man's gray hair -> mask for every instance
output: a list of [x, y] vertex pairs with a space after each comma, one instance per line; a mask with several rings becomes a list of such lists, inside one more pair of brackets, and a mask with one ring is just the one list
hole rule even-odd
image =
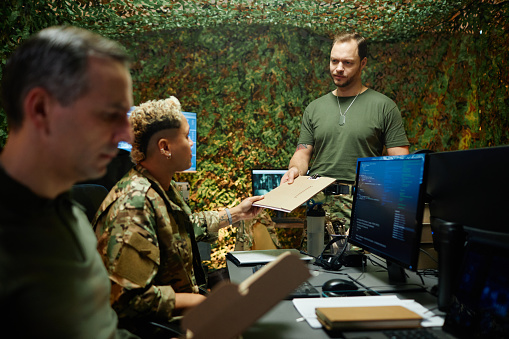
[[41, 87], [48, 91], [61, 105], [66, 106], [70, 105], [87, 92], [91, 85], [88, 80], [88, 56], [96, 56], [114, 59], [128, 66], [128, 56], [124, 48], [118, 43], [86, 30], [69, 26], [55, 26], [43, 30], [33, 36], [20, 46], [9, 59], [5, 66], [2, 81], [2, 101], [7, 114], [9, 127], [15, 129], [19, 128], [23, 121], [23, 109], [22, 104], [25, 97], [32, 88]]

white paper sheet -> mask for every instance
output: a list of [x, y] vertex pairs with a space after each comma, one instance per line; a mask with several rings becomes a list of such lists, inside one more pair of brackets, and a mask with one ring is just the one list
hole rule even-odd
[[273, 261], [277, 259], [280, 255], [284, 253], [289, 252], [300, 257], [302, 260], [309, 261], [313, 259], [312, 257], [302, 254], [298, 250], [294, 249], [272, 249], [270, 250], [259, 250], [241, 251], [237, 251], [229, 252], [228, 255], [231, 256], [232, 261], [239, 265], [265, 264]]
[[423, 317], [424, 319], [421, 324], [423, 327], [436, 326], [442, 326], [444, 321], [442, 317], [437, 316], [421, 305], [413, 300], [405, 299], [403, 300], [394, 295], [388, 295], [386, 296], [371, 296], [349, 297], [312, 298], [297, 298], [293, 299], [293, 303], [296, 309], [312, 328], [321, 328], [322, 326], [317, 319], [315, 311], [316, 307], [343, 307], [366, 306], [384, 306], [401, 305], [415, 312]]

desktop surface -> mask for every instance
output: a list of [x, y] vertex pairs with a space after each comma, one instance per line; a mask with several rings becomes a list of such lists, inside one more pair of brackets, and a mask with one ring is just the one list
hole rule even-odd
[[[282, 300], [247, 330], [243, 334], [243, 338], [259, 338], [276, 339], [289, 338], [294, 339], [325, 338], [337, 338], [334, 334], [328, 333], [322, 329], [312, 329], [305, 320], [299, 320], [302, 316], [295, 308], [291, 300]], [[413, 299], [428, 309], [436, 307], [436, 297], [425, 291], [417, 289], [413, 292], [409, 291], [396, 293], [394, 288], [389, 284], [387, 272], [381, 267], [368, 263], [363, 273], [362, 268], [345, 267], [338, 271], [327, 271], [317, 266], [309, 264], [312, 276], [308, 281], [320, 291], [323, 284], [334, 278], [349, 279], [356, 279], [361, 291], [366, 287], [375, 288], [383, 295], [394, 294], [401, 298]], [[238, 266], [227, 259], [227, 265], [231, 282], [238, 284], [248, 278], [254, 273], [251, 266]], [[417, 287], [422, 285], [421, 279], [413, 272], [408, 272], [407, 284], [413, 284]], [[437, 283], [437, 277], [424, 276], [424, 285], [428, 290]]]

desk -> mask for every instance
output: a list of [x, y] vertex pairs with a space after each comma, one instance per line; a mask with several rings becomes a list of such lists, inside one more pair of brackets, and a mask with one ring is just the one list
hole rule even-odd
[[[261, 338], [268, 339], [307, 339], [311, 338], [315, 339], [328, 339], [332, 338], [326, 332], [321, 329], [314, 329], [310, 327], [306, 321], [297, 322], [296, 320], [301, 317], [300, 313], [295, 309], [291, 300], [283, 300], [261, 318], [243, 334], [243, 339], [257, 339]], [[368, 259], [368, 264], [363, 273], [361, 268], [356, 268], [344, 267], [339, 271], [336, 272], [326, 271], [319, 267], [310, 264], [309, 268], [313, 275], [309, 280], [311, 284], [321, 290], [321, 286], [327, 281], [334, 278], [345, 278], [352, 277], [367, 287], [370, 287], [376, 290], [387, 290], [389, 287], [388, 276], [384, 269], [371, 264]], [[436, 297], [424, 291], [425, 292], [412, 292], [390, 293], [402, 298], [414, 299], [428, 309], [433, 309], [437, 305]], [[252, 267], [246, 266], [237, 266], [232, 262], [227, 259], [227, 266], [231, 282], [238, 284], [244, 280], [252, 274]], [[413, 272], [405, 271], [408, 274], [407, 283], [422, 285], [421, 279]], [[424, 277], [424, 285], [428, 290], [438, 282], [436, 277]], [[382, 260], [377, 258], [377, 262]]]

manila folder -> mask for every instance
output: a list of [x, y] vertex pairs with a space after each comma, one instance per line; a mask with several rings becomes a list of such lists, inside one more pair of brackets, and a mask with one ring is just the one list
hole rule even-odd
[[335, 178], [324, 177], [298, 176], [292, 184], [284, 183], [279, 186], [268, 193], [264, 195], [264, 199], [258, 201], [252, 204], [254, 206], [261, 207], [286, 212], [290, 212], [306, 202], [326, 187], [335, 182]]

